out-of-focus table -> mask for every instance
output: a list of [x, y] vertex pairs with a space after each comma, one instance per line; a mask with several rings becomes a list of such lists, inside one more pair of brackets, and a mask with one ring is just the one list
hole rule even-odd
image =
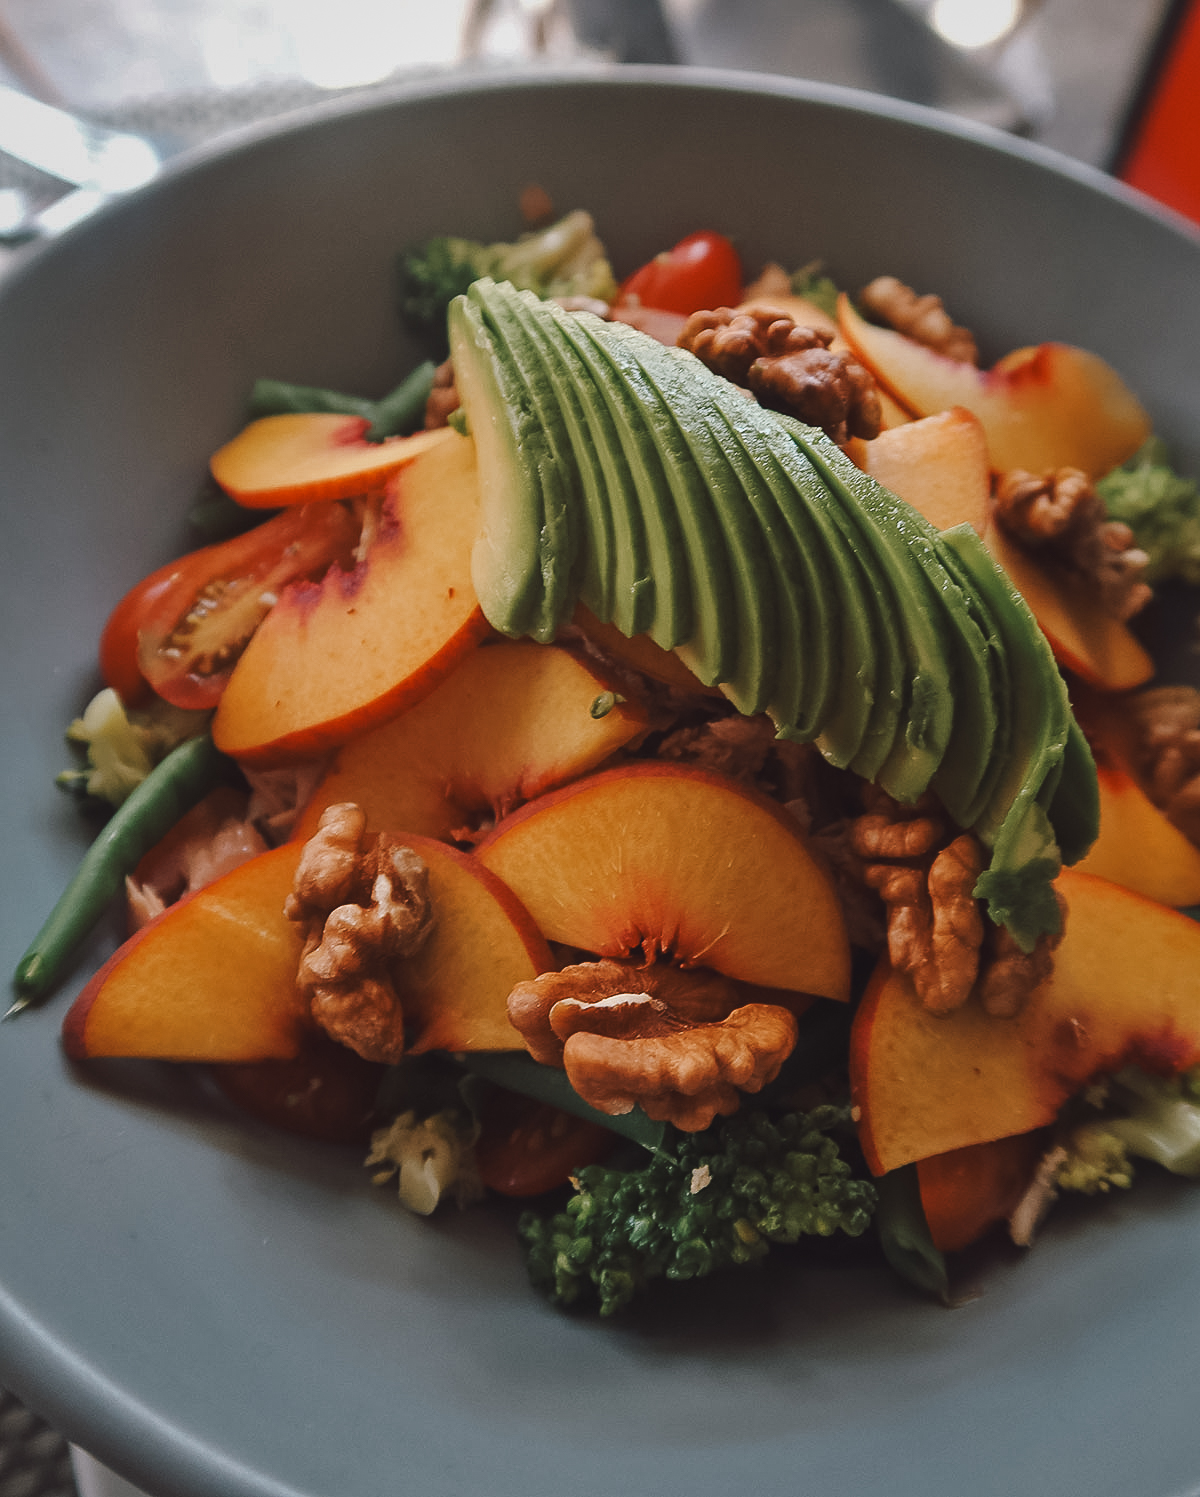
[[[336, 92], [371, 89], [416, 72], [462, 65], [501, 67], [538, 58], [579, 67], [648, 62], [725, 66], [822, 79], [933, 106], [1020, 133], [1094, 165], [1107, 168], [1169, 0], [1041, 0], [1007, 39], [972, 50], [956, 49], [928, 24], [934, 0], [436, 0], [131, 0], [0, 0], [0, 79], [103, 123], [150, 133], [178, 150], [216, 137], [233, 126], [276, 115]], [[124, 1497], [132, 1488], [80, 1457], [77, 1487], [65, 1442], [0, 1388], [0, 1497]], [[62, 195], [65, 185], [0, 157], [0, 189], [16, 185], [48, 204]], [[1007, 0], [963, 0], [973, 23]]]

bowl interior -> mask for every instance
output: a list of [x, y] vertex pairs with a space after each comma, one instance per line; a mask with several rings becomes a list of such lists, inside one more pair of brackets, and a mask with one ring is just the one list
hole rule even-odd
[[[1029, 1261], [993, 1263], [982, 1297], [952, 1313], [913, 1300], [859, 1256], [779, 1264], [716, 1288], [674, 1286], [628, 1325], [598, 1325], [549, 1311], [527, 1288], [505, 1208], [415, 1222], [370, 1182], [355, 1153], [297, 1142], [231, 1116], [193, 1073], [117, 1064], [72, 1075], [55, 1040], [70, 995], [116, 941], [116, 924], [99, 932], [63, 993], [0, 1032], [0, 1376], [75, 1439], [150, 1488], [213, 1497], [369, 1497], [410, 1486], [434, 1497], [487, 1488], [494, 1493], [713, 1492], [748, 1482], [779, 1492], [806, 1489], [957, 1497], [1023, 1490], [1166, 1497], [1200, 1481], [1200, 1444], [1189, 1395], [1199, 1370], [1200, 1202], [1166, 1180], [1054, 1225]], [[52, 783], [63, 729], [96, 684], [94, 640], [119, 593], [185, 543], [184, 514], [212, 449], [237, 427], [250, 384], [259, 374], [378, 395], [417, 357], [393, 315], [397, 249], [438, 231], [498, 239], [517, 233], [520, 189], [537, 182], [561, 209], [590, 208], [620, 272], [699, 226], [731, 233], [749, 266], [821, 260], [850, 289], [883, 271], [943, 295], [991, 356], [1046, 338], [1082, 343], [1109, 358], [1142, 395], [1183, 464], [1200, 470], [1200, 248], [1183, 229], [1045, 154], [831, 88], [634, 69], [622, 74], [426, 85], [381, 104], [342, 107], [201, 156], [31, 259], [0, 286], [0, 614], [5, 644], [2, 949], [10, 970], [82, 852], [88, 828]]]

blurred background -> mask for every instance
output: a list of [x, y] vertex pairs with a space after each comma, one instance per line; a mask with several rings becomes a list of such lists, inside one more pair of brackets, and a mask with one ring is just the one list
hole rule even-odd
[[[53, 229], [88, 209], [98, 194], [78, 185], [102, 136], [67, 134], [64, 160], [55, 159], [61, 122], [28, 111], [29, 98], [72, 111], [91, 123], [148, 136], [159, 157], [217, 137], [231, 127], [281, 114], [324, 97], [385, 87], [412, 75], [451, 68], [499, 68], [539, 61], [581, 69], [631, 63], [714, 65], [820, 79], [932, 106], [1027, 137], [1099, 168], [1118, 171], [1200, 221], [1197, 112], [1200, 92], [1200, 0], [336, 0], [0, 0], [0, 240]], [[74, 1471], [64, 1441], [0, 1388], [0, 1497], [99, 1497], [132, 1491], [83, 1460]], [[154, 161], [128, 149], [121, 158], [127, 186]]]

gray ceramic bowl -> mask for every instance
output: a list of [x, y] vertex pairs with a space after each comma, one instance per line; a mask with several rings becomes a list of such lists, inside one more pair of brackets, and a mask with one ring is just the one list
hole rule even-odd
[[[919, 1301], [869, 1264], [778, 1265], [720, 1286], [665, 1294], [627, 1325], [597, 1324], [552, 1312], [526, 1288], [508, 1213], [500, 1209], [416, 1222], [370, 1185], [354, 1153], [302, 1143], [230, 1117], [190, 1074], [119, 1065], [73, 1076], [57, 1048], [57, 1028], [71, 993], [115, 941], [115, 927], [98, 935], [63, 993], [0, 1031], [0, 1377], [77, 1441], [152, 1491], [196, 1497], [365, 1497], [640, 1492], [686, 1497], [738, 1491], [939, 1497], [1171, 1497], [1200, 1488], [1200, 1194], [1163, 1179], [1052, 1226], [1032, 1256], [995, 1263], [978, 1298], [950, 1312]], [[53, 788], [63, 727], [95, 686], [94, 639], [115, 597], [185, 540], [182, 517], [209, 451], [233, 430], [257, 374], [381, 393], [412, 358], [393, 317], [392, 261], [398, 246], [436, 231], [511, 236], [521, 187], [540, 182], [560, 207], [588, 206], [623, 269], [700, 225], [735, 234], [749, 263], [822, 257], [847, 286], [884, 270], [943, 293], [991, 354], [1044, 337], [1080, 342], [1111, 358], [1141, 392], [1184, 462], [1200, 468], [1200, 246], [1186, 231], [1090, 174], [1010, 141], [840, 91], [756, 78], [636, 70], [625, 75], [426, 85], [381, 104], [331, 110], [199, 158], [35, 257], [0, 287], [0, 466], [4, 680], [2, 961], [10, 969], [85, 845], [78, 811]]]

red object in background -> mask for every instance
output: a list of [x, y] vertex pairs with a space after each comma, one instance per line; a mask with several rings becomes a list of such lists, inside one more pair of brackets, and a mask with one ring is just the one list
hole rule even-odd
[[1200, 0], [1175, 0], [1165, 19], [1139, 91], [1122, 132], [1113, 172], [1124, 181], [1200, 224]]

